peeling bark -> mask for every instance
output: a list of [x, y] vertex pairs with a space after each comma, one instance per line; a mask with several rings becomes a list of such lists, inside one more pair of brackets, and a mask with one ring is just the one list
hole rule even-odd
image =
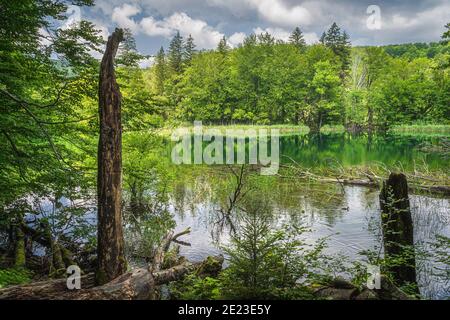
[[126, 272], [127, 266], [124, 251], [124, 244], [121, 207], [122, 191], [121, 187], [122, 179], [122, 135], [121, 112], [121, 93], [115, 77], [114, 60], [120, 43], [123, 39], [123, 33], [122, 29], [116, 29], [114, 33], [109, 37], [105, 53], [102, 60], [99, 83], [99, 100], [100, 134], [98, 150], [98, 262], [96, 274], [96, 283], [102, 285], [118, 277]]

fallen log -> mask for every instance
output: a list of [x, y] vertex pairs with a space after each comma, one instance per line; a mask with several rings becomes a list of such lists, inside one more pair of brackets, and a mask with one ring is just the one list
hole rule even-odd
[[[101, 286], [95, 286], [95, 277], [93, 273], [81, 277], [82, 290], [69, 290], [67, 287], [67, 279], [62, 279], [52, 280], [11, 287], [0, 290], [0, 299], [29, 300], [145, 300], [157, 298], [157, 286], [181, 279], [186, 274], [204, 266], [206, 262], [194, 263], [194, 264], [184, 259], [179, 259], [179, 264], [170, 268], [164, 270], [160, 270], [163, 264], [165, 254], [168, 250], [172, 241], [177, 241], [179, 237], [191, 233], [189, 228], [177, 234], [170, 232], [164, 237], [156, 251], [151, 265], [147, 268], [138, 268], [124, 274]], [[217, 257], [209, 257], [204, 261], [209, 261], [213, 260], [216, 264], [221, 266], [224, 259], [222, 255]]]
[[[94, 273], [81, 277], [82, 290], [67, 290], [66, 279], [59, 279], [32, 283], [30, 284], [10, 287], [0, 290], [0, 300], [147, 300], [157, 298], [155, 294], [157, 286], [181, 279], [186, 274], [195, 270], [204, 264], [203, 262], [197, 263], [192, 263], [185, 261], [181, 264], [168, 269], [156, 272], [152, 272], [148, 269], [144, 268], [135, 269], [125, 274], [102, 286], [94, 287]], [[209, 257], [205, 260], [215, 259], [218, 263], [222, 264], [224, 259], [222, 255], [217, 257]]]

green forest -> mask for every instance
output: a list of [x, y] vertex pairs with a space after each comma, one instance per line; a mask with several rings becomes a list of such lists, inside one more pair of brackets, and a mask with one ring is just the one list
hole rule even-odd
[[[353, 46], [349, 32], [330, 20], [318, 43], [306, 44], [301, 25], [293, 30], [288, 42], [279, 40], [269, 33], [249, 34], [241, 45], [232, 47], [225, 36], [214, 50], [198, 50], [195, 38], [175, 34], [169, 46], [154, 53], [152, 66], [142, 69], [139, 62], [150, 57], [139, 53], [131, 29], [117, 29], [107, 42], [93, 23], [84, 20], [67, 28], [59, 28], [71, 1], [49, 0], [0, 1], [0, 225], [0, 299], [35, 299], [37, 294], [49, 299], [348, 299], [446, 299], [450, 298], [449, 165], [450, 139], [450, 23], [442, 27], [442, 38], [440, 42], [396, 44], [383, 46]], [[170, 135], [175, 128], [191, 127], [196, 120], [211, 128], [275, 128], [281, 130], [281, 168], [277, 176], [260, 177], [258, 165], [211, 166], [177, 166], [170, 161]], [[70, 265], [81, 268], [81, 290], [62, 290], [49, 280], [58, 279], [65, 285]], [[365, 264], [381, 266], [383, 294], [377, 295], [365, 287], [369, 275]], [[411, 221], [398, 224], [404, 238], [397, 237], [386, 218], [406, 211]], [[344, 224], [356, 221], [364, 234], [360, 240], [345, 235]], [[109, 105], [117, 110], [116, 129], [107, 126]], [[94, 0], [76, 0], [76, 6], [94, 6]], [[440, 234], [431, 236], [419, 226], [424, 224]], [[337, 251], [355, 246], [346, 259]], [[123, 287], [109, 285], [116, 277]], [[198, 221], [208, 221], [205, 229], [200, 228]], [[151, 283], [142, 293], [142, 281]]]
[[442, 43], [401, 45], [382, 47], [352, 47], [348, 35], [334, 23], [323, 35], [320, 43], [307, 46], [299, 27], [294, 30], [288, 43], [277, 41], [269, 34], [249, 35], [240, 47], [231, 50], [225, 37], [216, 50], [196, 53], [192, 38], [184, 41], [178, 34], [172, 41], [166, 53], [162, 47], [150, 74], [152, 93], [167, 103], [166, 108], [170, 114], [165, 117], [186, 121], [200, 120], [213, 124], [282, 124], [305, 125], [315, 132], [325, 125], [341, 125], [350, 130], [389, 130], [393, 125], [422, 124], [446, 124], [449, 118], [448, 80], [445, 75], [448, 68], [448, 40], [443, 39]]

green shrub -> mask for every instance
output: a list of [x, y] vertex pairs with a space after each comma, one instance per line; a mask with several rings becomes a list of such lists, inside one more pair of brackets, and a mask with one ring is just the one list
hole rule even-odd
[[21, 268], [11, 268], [9, 269], [0, 269], [0, 288], [2, 288], [11, 285], [16, 285], [20, 284], [29, 283], [30, 282], [32, 277], [32, 273], [28, 270]]

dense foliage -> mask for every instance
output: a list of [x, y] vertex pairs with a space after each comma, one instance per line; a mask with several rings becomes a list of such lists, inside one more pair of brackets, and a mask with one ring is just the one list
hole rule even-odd
[[[128, 254], [146, 258], [174, 223], [168, 207], [169, 190], [180, 177], [164, 152], [168, 142], [152, 131], [169, 125], [198, 120], [214, 124], [282, 124], [305, 125], [316, 132], [326, 125], [340, 124], [351, 130], [387, 130], [397, 124], [428, 123], [448, 124], [450, 119], [450, 69], [449, 31], [445, 32], [441, 43], [352, 48], [348, 34], [334, 23], [322, 36], [320, 43], [307, 45], [300, 28], [296, 28], [287, 42], [277, 40], [268, 33], [248, 36], [242, 45], [232, 49], [224, 36], [216, 50], [198, 51], [192, 36], [184, 40], [178, 32], [166, 50], [162, 47], [155, 57], [155, 64], [147, 69], [139, 68], [139, 62], [145, 57], [137, 52], [135, 43], [129, 31], [125, 30], [126, 40], [120, 48], [116, 69], [123, 100], [123, 165], [124, 211]], [[44, 251], [49, 266], [48, 274], [55, 275], [72, 261], [65, 251], [95, 253], [95, 216], [96, 152], [98, 137], [97, 105], [99, 61], [94, 57], [104, 49], [104, 40], [91, 22], [83, 21], [67, 26], [67, 9], [70, 4], [93, 6], [93, 0], [32, 0], [12, 1], [0, 0], [0, 165], [0, 267], [7, 265], [8, 269], [0, 270], [0, 286], [28, 282], [32, 276], [24, 267], [30, 267], [32, 255], [38, 250]], [[242, 232], [235, 235], [229, 248], [230, 268], [217, 279], [190, 279], [193, 288], [210, 287], [206, 298], [267, 297], [298, 297], [309, 293], [294, 285], [299, 276], [307, 278], [321, 248], [297, 255], [306, 246], [288, 233], [270, 232], [260, 210], [253, 210], [245, 220]], [[220, 192], [227, 202], [227, 188]]]
[[150, 71], [155, 76], [152, 80], [157, 94], [167, 99], [172, 118], [184, 121], [200, 120], [214, 124], [246, 123], [251, 124], [304, 124], [316, 132], [325, 124], [340, 124], [352, 129], [386, 130], [397, 124], [426, 123], [448, 123], [450, 118], [449, 75], [449, 44], [445, 39], [440, 43], [395, 45], [383, 47], [350, 47], [349, 36], [334, 23], [323, 35], [320, 43], [307, 46], [304, 42], [301, 30], [296, 27], [287, 43], [275, 39], [268, 33], [248, 36], [240, 47], [231, 50], [224, 37], [216, 50], [192, 53], [187, 48], [192, 47], [192, 36], [184, 47], [183, 40], [178, 34], [173, 40], [166, 57], [162, 48], [158, 55], [155, 64]]

